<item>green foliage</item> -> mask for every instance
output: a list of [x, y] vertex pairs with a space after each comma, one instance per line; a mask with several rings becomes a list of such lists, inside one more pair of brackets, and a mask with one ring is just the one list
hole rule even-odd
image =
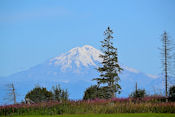
[[175, 115], [175, 114], [163, 113], [120, 113], [116, 114], [85, 114], [81, 115], [83, 114], [79, 114], [63, 115], [28, 115], [24, 116], [26, 115], [18, 116], [13, 116], [16, 117], [42, 117], [40, 116], [45, 117], [83, 117], [81, 116], [86, 117], [174, 117]]
[[35, 88], [26, 94], [25, 99], [27, 99], [27, 98], [33, 101], [34, 103], [45, 102], [53, 99], [53, 95], [52, 92], [48, 91], [46, 88], [36, 87]]
[[97, 85], [93, 85], [95, 86], [90, 86], [89, 89], [88, 87], [84, 93], [83, 99], [86, 100], [91, 99], [92, 100], [97, 98], [98, 96], [97, 92], [98, 94], [97, 89], [98, 91], [97, 87], [98, 89]]
[[66, 90], [61, 89], [60, 85], [57, 85], [51, 89], [53, 89], [52, 93], [53, 91], [53, 99], [57, 101], [63, 101], [68, 100], [68, 91]]
[[137, 90], [132, 93], [131, 93], [130, 97], [137, 98], [142, 98], [146, 96], [146, 91], [144, 89], [142, 90], [143, 89], [139, 89]]
[[108, 99], [112, 98], [113, 94], [113, 89], [110, 89], [112, 88], [108, 86], [104, 86], [99, 88], [98, 89], [98, 98], [101, 99]]
[[87, 89], [86, 90], [84, 94], [84, 95], [83, 99], [86, 100], [90, 100], [88, 99], [92, 100], [97, 98], [102, 99], [108, 99], [112, 98], [112, 94], [113, 96], [112, 91], [110, 88], [111, 87], [106, 86], [102, 87], [97, 87], [97, 85], [93, 85], [95, 86], [92, 86]]
[[64, 101], [68, 100], [68, 91], [66, 90], [61, 89], [60, 85], [55, 85], [57, 86], [53, 86], [52, 91], [48, 91], [46, 88], [36, 87], [32, 90], [26, 94], [25, 99], [29, 99], [33, 102], [36, 103], [43, 102], [52, 101], [50, 100], [59, 101]]
[[166, 103], [165, 102], [161, 103], [155, 102], [145, 102], [133, 103], [130, 99], [126, 100], [121, 99], [109, 100], [98, 100], [100, 99], [96, 100], [78, 101], [68, 101], [60, 103], [61, 102], [48, 102], [28, 105], [24, 104], [18, 105], [0, 106], [0, 116], [5, 115], [12, 115], [10, 116], [19, 115], [49, 115], [68, 114], [88, 114], [92, 113], [97, 114], [103, 114], [122, 113], [175, 113], [175, 104], [174, 102], [170, 102]]
[[120, 92], [120, 88], [121, 90], [120, 84], [119, 86], [118, 82], [120, 79], [118, 74], [123, 70], [120, 66], [118, 62], [118, 59], [117, 48], [114, 47], [113, 42], [112, 43], [113, 37], [112, 35], [113, 33], [109, 26], [104, 33], [105, 38], [102, 42], [101, 40], [102, 46], [102, 50], [103, 54], [99, 56], [102, 58], [102, 66], [97, 68], [97, 70], [100, 74], [100, 77], [98, 78], [93, 79], [96, 80], [98, 84], [98, 87], [101, 84], [107, 84], [107, 85], [112, 91], [113, 96], [111, 97], [115, 97], [115, 92], [121, 93]]
[[175, 101], [175, 84], [173, 87], [172, 85], [169, 89], [169, 100], [171, 101]]

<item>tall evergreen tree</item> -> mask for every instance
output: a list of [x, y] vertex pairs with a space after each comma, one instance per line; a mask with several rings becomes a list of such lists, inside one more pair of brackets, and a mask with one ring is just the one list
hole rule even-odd
[[97, 70], [100, 74], [100, 76], [101, 77], [93, 79], [97, 81], [99, 87], [102, 84], [107, 84], [112, 94], [112, 97], [115, 97], [115, 93], [117, 92], [120, 93], [120, 90], [121, 88], [118, 82], [120, 80], [119, 75], [119, 73], [123, 70], [120, 66], [118, 62], [118, 59], [117, 48], [115, 48], [112, 41], [115, 38], [112, 36], [113, 32], [110, 28], [109, 26], [104, 33], [105, 38], [102, 42], [101, 40], [101, 45], [103, 54], [99, 57], [102, 58], [102, 66], [97, 68]]

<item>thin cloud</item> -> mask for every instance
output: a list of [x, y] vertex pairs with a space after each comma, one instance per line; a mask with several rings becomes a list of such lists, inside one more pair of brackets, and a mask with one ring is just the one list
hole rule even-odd
[[59, 17], [66, 17], [71, 15], [71, 12], [64, 8], [56, 7], [58, 8], [43, 8], [35, 10], [26, 11], [22, 11], [13, 13], [6, 14], [8, 13], [2, 13], [0, 16], [0, 22], [11, 22], [24, 21], [33, 20], [46, 18]]

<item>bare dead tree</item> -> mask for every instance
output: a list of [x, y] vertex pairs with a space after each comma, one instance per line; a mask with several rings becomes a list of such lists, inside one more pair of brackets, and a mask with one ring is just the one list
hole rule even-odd
[[[172, 61], [171, 60], [172, 55], [171, 51], [172, 53], [172, 48], [171, 44], [172, 44], [168, 37], [166, 32], [164, 32], [161, 39], [162, 44], [161, 53], [162, 59], [161, 57], [162, 69], [165, 80], [165, 95], [167, 98], [168, 94], [168, 79], [170, 75], [171, 69], [171, 65]], [[167, 99], [166, 101], [168, 101]]]
[[13, 102], [13, 104], [16, 104], [16, 91], [13, 83], [7, 85], [8, 91], [8, 97], [4, 98], [7, 100], [11, 102]]
[[12, 93], [14, 104], [16, 104], [16, 94], [14, 84], [12, 82], [11, 86], [12, 90]]

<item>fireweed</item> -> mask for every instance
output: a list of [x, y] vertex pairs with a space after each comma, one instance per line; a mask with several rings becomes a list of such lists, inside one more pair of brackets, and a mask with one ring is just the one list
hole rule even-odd
[[67, 114], [84, 114], [95, 113], [99, 114], [118, 113], [175, 113], [175, 102], [170, 102], [166, 103], [164, 97], [147, 97], [143, 98], [115, 98], [106, 100], [102, 99], [88, 100], [75, 100], [77, 101], [72, 100], [63, 102], [49, 101], [51, 102], [45, 102], [34, 104], [28, 105], [30, 104], [22, 104], [10, 105], [0, 106], [0, 115], [48, 115]]

